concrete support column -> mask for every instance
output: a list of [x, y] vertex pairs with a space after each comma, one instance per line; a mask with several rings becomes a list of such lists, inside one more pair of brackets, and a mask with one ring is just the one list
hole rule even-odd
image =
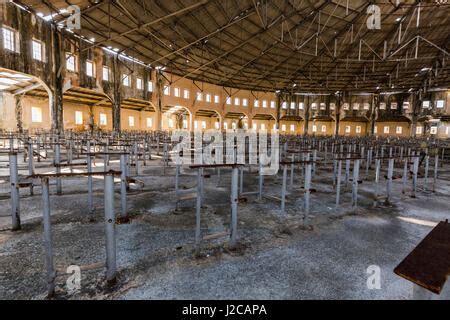
[[53, 68], [52, 70], [53, 72], [51, 90], [52, 95], [51, 99], [49, 96], [51, 114], [52, 130], [55, 132], [60, 133], [64, 130], [63, 125], [63, 86], [64, 76], [63, 72], [65, 69], [65, 60], [66, 62], [64, 51], [62, 47], [64, 39], [62, 34], [57, 30], [56, 26], [52, 26], [52, 50]]
[[341, 101], [340, 96], [336, 105], [335, 114], [335, 135], [336, 137], [339, 136], [340, 126], [340, 115], [341, 105]]
[[114, 82], [113, 84], [112, 105], [112, 113], [113, 131], [118, 134], [121, 130], [121, 95], [122, 75], [120, 71], [119, 64], [118, 56], [116, 54], [114, 57], [112, 70]]
[[21, 95], [17, 95], [16, 97], [15, 95], [15, 111], [16, 119], [17, 129], [19, 133], [23, 133], [23, 120], [22, 122], [23, 111], [21, 101], [22, 96]]

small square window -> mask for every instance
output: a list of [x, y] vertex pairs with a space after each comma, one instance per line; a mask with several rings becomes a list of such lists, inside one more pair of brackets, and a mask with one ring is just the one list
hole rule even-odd
[[130, 77], [131, 76], [127, 75], [124, 74], [122, 78], [123, 79], [122, 81], [123, 85], [129, 87], [130, 85]]
[[231, 105], [232, 99], [231, 101], [231, 97], [227, 97], [226, 102], [227, 105]]
[[215, 95], [214, 97], [214, 101], [217, 105], [220, 101], [220, 97], [217, 95]]
[[76, 111], [75, 114], [75, 124], [78, 125], [83, 125], [83, 113], [80, 111]]
[[361, 126], [357, 126], [356, 128], [356, 132], [357, 134], [361, 134], [362, 130]]
[[148, 84], [148, 92], [153, 92], [154, 88], [153, 90], [153, 82], [149, 81]]
[[350, 126], [346, 126], [345, 128], [345, 132], [346, 134], [350, 134], [351, 132], [351, 127]]
[[133, 116], [129, 116], [128, 119], [129, 128], [130, 127], [134, 127], [135, 125], [135, 118]]
[[276, 106], [275, 101], [271, 101], [270, 104], [270, 108], [275, 109]]
[[391, 110], [397, 110], [398, 107], [398, 103], [396, 102], [392, 102], [391, 105]]
[[312, 129], [313, 133], [316, 133], [317, 131], [317, 125], [313, 125]]
[[6, 49], [10, 51], [15, 51], [15, 32], [11, 29], [3, 27], [2, 29], [3, 33], [3, 43], [4, 49]]
[[93, 62], [88, 60], [87, 62], [86, 60], [86, 75], [89, 77], [94, 77], [94, 67]]
[[254, 107], [258, 108], [259, 106], [259, 100], [254, 100]]
[[263, 100], [262, 102], [262, 106], [263, 108], [267, 108], [268, 107], [268, 103], [267, 100]]
[[322, 133], [326, 133], [327, 132], [327, 128], [326, 125], [323, 125], [322, 128]]
[[301, 102], [299, 104], [299, 110], [304, 110], [304, 104], [305, 103]]
[[421, 135], [423, 132], [423, 127], [417, 127], [416, 129], [416, 133], [417, 135]]
[[282, 109], [287, 109], [287, 104], [288, 103], [284, 102], [282, 104]]
[[437, 100], [436, 103], [436, 108], [439, 109], [443, 109], [444, 107], [445, 101], [443, 100]]
[[290, 131], [293, 132], [295, 132], [295, 125], [291, 125], [290, 127]]
[[35, 123], [42, 123], [42, 109], [38, 107], [33, 107], [31, 108], [32, 114], [32, 122]]
[[152, 128], [153, 126], [153, 118], [147, 118], [146, 121], [147, 128]]
[[164, 94], [165, 96], [169, 96], [170, 94], [170, 87], [168, 86], [164, 86], [164, 90], [163, 88]]
[[206, 101], [207, 103], [211, 103], [212, 99], [211, 95], [209, 94], [207, 94], [206, 97]]
[[399, 125], [396, 129], [396, 134], [402, 134], [403, 130], [404, 129], [400, 126]]
[[185, 89], [184, 92], [183, 96], [185, 100], [186, 99], [189, 99], [190, 95], [190, 94], [189, 90]]
[[196, 99], [198, 101], [202, 101], [203, 99], [203, 94], [201, 92], [197, 92]]
[[240, 99], [236, 97], [234, 100], [234, 104], [235, 106], [239, 106], [240, 104]]
[[311, 108], [313, 110], [317, 110], [318, 106], [317, 107], [317, 103], [312, 103]]
[[386, 105], [387, 107], [386, 103], [383, 102], [379, 104], [381, 105], [379, 106], [380, 110], [386, 110]]
[[243, 101], [243, 105], [244, 107], [248, 107], [248, 99], [244, 98]]
[[110, 79], [110, 71], [109, 67], [105, 66], [104, 65], [102, 69], [103, 81], [109, 81]]
[[389, 134], [390, 132], [390, 127], [389, 126], [385, 126], [384, 129], [384, 134]]
[[107, 115], [103, 113], [100, 113], [99, 119], [100, 125], [101, 126], [107, 126]]
[[137, 78], [136, 81], [136, 88], [139, 90], [143, 90], [143, 80], [141, 78]]
[[320, 106], [320, 110], [326, 110], [326, 103], [321, 103]]
[[76, 58], [73, 54], [69, 53], [67, 53], [66, 56], [66, 67], [68, 71], [75, 72], [76, 70]]
[[430, 101], [423, 101], [422, 106], [424, 109], [429, 109], [431, 104]]
[[36, 40], [32, 40], [32, 44], [33, 58], [34, 59], [38, 61], [43, 61], [43, 47], [42, 42]]
[[296, 103], [295, 102], [291, 102], [291, 109], [295, 110], [296, 108]]
[[181, 93], [180, 88], [174, 88], [174, 96], [176, 97], [180, 97]]

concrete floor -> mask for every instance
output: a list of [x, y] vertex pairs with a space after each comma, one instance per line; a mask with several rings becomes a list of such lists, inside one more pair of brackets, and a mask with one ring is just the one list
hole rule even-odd
[[[65, 285], [67, 276], [57, 279], [57, 298], [66, 299], [411, 299], [413, 284], [393, 274], [393, 270], [432, 229], [438, 222], [450, 218], [450, 166], [441, 167], [437, 193], [419, 191], [416, 199], [401, 194], [401, 180], [394, 181], [394, 205], [373, 208], [374, 189], [373, 176], [366, 177], [360, 187], [359, 209], [355, 212], [350, 209], [351, 197], [350, 186], [344, 191], [340, 210], [334, 209], [335, 195], [332, 187], [330, 167], [320, 168], [313, 181], [312, 212], [307, 218], [302, 212], [302, 188], [289, 189], [288, 218], [280, 219], [279, 202], [271, 199], [257, 200], [256, 196], [249, 196], [239, 206], [239, 249], [231, 250], [220, 240], [203, 244], [201, 257], [194, 257], [194, 234], [195, 214], [193, 202], [185, 202], [183, 210], [175, 211], [174, 168], [169, 169], [164, 177], [158, 160], [154, 160], [144, 170], [145, 176], [138, 178], [145, 182], [144, 192], [129, 194], [128, 201], [132, 223], [117, 226], [118, 282], [114, 288], [108, 288], [104, 282], [104, 271], [83, 272], [81, 292], [69, 294]], [[30, 197], [27, 190], [22, 190], [21, 206], [24, 229], [16, 234], [6, 230], [10, 227], [7, 168], [0, 170], [0, 236], [0, 299], [44, 299], [46, 294], [45, 264], [43, 243], [42, 204], [39, 187], [36, 196]], [[63, 196], [52, 195], [52, 219], [55, 260], [57, 267], [64, 270], [71, 265], [87, 265], [105, 260], [103, 212], [103, 180], [95, 179], [97, 213], [93, 222], [87, 216], [86, 178], [63, 181]], [[229, 195], [230, 175], [223, 172], [221, 184], [217, 188], [217, 177], [213, 175], [206, 182], [206, 206], [202, 213], [202, 224], [206, 234], [224, 230], [229, 225]], [[381, 290], [369, 290], [366, 283], [368, 278], [367, 269], [371, 264], [381, 267]], [[281, 190], [281, 176], [266, 178], [265, 193], [279, 197]], [[255, 191], [257, 187], [257, 175], [246, 174], [244, 191]], [[195, 172], [189, 172], [181, 178], [181, 184], [185, 189], [195, 186]], [[117, 213], [120, 207], [120, 196], [116, 194]], [[384, 178], [379, 191], [385, 192]], [[37, 172], [46, 172], [44, 167]]]

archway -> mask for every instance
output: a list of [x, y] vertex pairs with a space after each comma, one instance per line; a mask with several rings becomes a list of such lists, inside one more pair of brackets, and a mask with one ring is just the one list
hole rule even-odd
[[111, 98], [105, 94], [92, 90], [79, 87], [72, 87], [63, 93], [63, 103], [64, 101], [63, 116], [64, 126], [65, 130], [82, 131], [111, 131], [113, 126], [112, 123], [112, 105]]
[[204, 109], [200, 109], [195, 113], [194, 126], [194, 130], [206, 130], [213, 129], [220, 130], [222, 127], [222, 120], [221, 116], [217, 111]]
[[191, 112], [188, 108], [181, 106], [165, 106], [162, 111], [161, 124], [161, 129], [170, 131], [173, 130], [188, 130], [192, 131], [192, 125], [193, 117]]
[[52, 124], [53, 114], [52, 116], [53, 94], [49, 87], [40, 79], [34, 76], [3, 68], [0, 68], [0, 105], [1, 109], [0, 114], [0, 119], [1, 129], [16, 132], [29, 131], [48, 130], [52, 128]]
[[290, 135], [303, 134], [305, 131], [304, 124], [303, 126], [304, 120], [301, 116], [297, 115], [287, 115], [280, 118], [280, 124], [279, 126], [280, 134], [286, 135]]
[[257, 114], [253, 117], [252, 122], [252, 129], [259, 131], [267, 131], [269, 132], [275, 129], [276, 129], [276, 120], [274, 116], [267, 114]]
[[230, 112], [225, 115], [225, 117], [223, 121], [223, 129], [226, 130], [247, 129], [250, 127], [249, 118], [246, 114], [242, 113], [238, 113]]

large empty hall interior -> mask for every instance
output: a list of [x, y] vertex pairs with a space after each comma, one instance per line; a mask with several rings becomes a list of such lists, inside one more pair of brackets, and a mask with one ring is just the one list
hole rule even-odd
[[446, 283], [450, 270], [450, 20], [450, 1], [442, 0], [170, 0], [0, 0], [0, 300], [384, 300], [450, 300], [450, 284]]

